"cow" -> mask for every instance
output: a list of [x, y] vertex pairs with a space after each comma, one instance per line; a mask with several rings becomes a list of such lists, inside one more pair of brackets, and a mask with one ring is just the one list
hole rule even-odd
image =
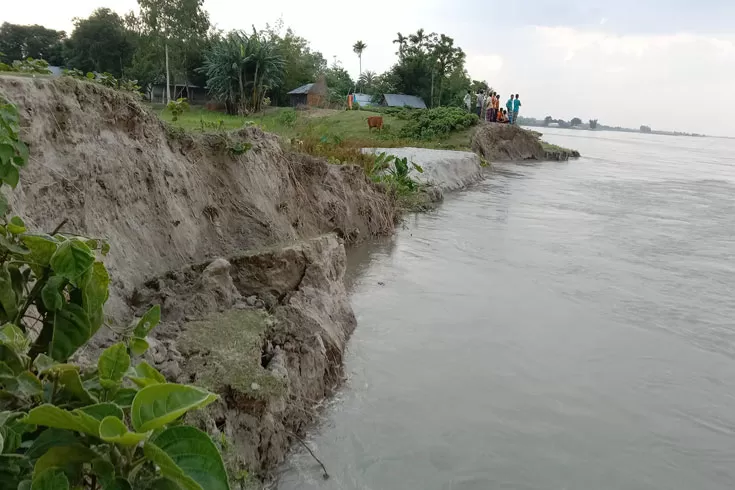
[[383, 126], [383, 120], [382, 116], [373, 116], [367, 118], [368, 125], [369, 129], [370, 132], [372, 128], [376, 128], [380, 131], [382, 130]]

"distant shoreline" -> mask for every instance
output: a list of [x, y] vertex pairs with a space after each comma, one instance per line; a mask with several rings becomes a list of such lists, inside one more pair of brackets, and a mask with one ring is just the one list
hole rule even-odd
[[559, 129], [581, 131], [609, 131], [642, 134], [650, 134], [670, 136], [705, 137], [728, 138], [734, 137], [708, 135], [704, 134], [673, 131], [653, 130], [646, 126], [641, 126], [648, 130], [620, 127], [614, 127], [598, 124], [596, 128], [590, 128], [588, 124], [584, 123], [576, 126], [562, 126], [557, 123], [544, 124], [544, 121], [533, 118], [527, 118], [519, 117], [519, 124], [523, 126], [545, 128]]

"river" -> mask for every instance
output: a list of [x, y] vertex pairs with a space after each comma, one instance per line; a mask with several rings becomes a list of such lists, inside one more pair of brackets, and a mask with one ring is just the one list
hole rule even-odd
[[346, 360], [347, 380], [308, 440], [332, 475], [325, 482], [314, 460], [298, 449], [280, 471], [279, 489], [555, 490], [646, 489], [686, 490], [733, 489], [735, 483], [735, 140], [548, 129], [545, 139], [580, 151], [584, 158], [562, 163], [498, 164], [481, 184], [450, 196], [436, 212], [411, 216], [395, 237], [351, 250], [348, 283], [358, 322]]

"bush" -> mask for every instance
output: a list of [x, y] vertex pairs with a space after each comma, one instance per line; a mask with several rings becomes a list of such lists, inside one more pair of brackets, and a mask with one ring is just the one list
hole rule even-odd
[[424, 140], [447, 137], [451, 132], [466, 129], [478, 123], [479, 119], [475, 114], [467, 113], [464, 109], [453, 107], [439, 107], [439, 108], [420, 110], [415, 110], [411, 112], [407, 123], [401, 128], [400, 137]]
[[[192, 386], [168, 383], [154, 367], [138, 359], [148, 348], [147, 336], [160, 320], [160, 308], [156, 305], [126, 330], [121, 341], [101, 352], [95, 367], [85, 368], [69, 360], [104, 325], [104, 306], [108, 298], [110, 277], [102, 261], [110, 246], [102, 240], [58, 233], [58, 229], [48, 233], [29, 233], [20, 217], [6, 217], [7, 205], [3, 196], [0, 223], [0, 422], [0, 480], [2, 488], [65, 490], [73, 489], [229, 489], [227, 474], [217, 448], [207, 433], [180, 423], [182, 415], [217, 400], [216, 395]], [[17, 186], [19, 169], [28, 162], [28, 149], [19, 137], [19, 117], [15, 106], [0, 100], [0, 185]]]
[[277, 117], [277, 121], [281, 124], [285, 126], [292, 127], [294, 126], [298, 118], [298, 113], [292, 108], [282, 110]]
[[170, 100], [166, 107], [172, 114], [172, 121], [175, 122], [177, 121], [179, 116], [180, 116], [185, 112], [189, 111], [190, 107], [186, 98], [180, 98], [174, 101]]

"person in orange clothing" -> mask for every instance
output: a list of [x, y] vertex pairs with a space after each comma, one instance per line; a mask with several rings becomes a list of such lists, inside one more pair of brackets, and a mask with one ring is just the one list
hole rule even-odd
[[495, 117], [495, 121], [497, 121], [497, 117], [499, 112], [500, 106], [500, 102], [499, 95], [495, 94], [493, 105]]

